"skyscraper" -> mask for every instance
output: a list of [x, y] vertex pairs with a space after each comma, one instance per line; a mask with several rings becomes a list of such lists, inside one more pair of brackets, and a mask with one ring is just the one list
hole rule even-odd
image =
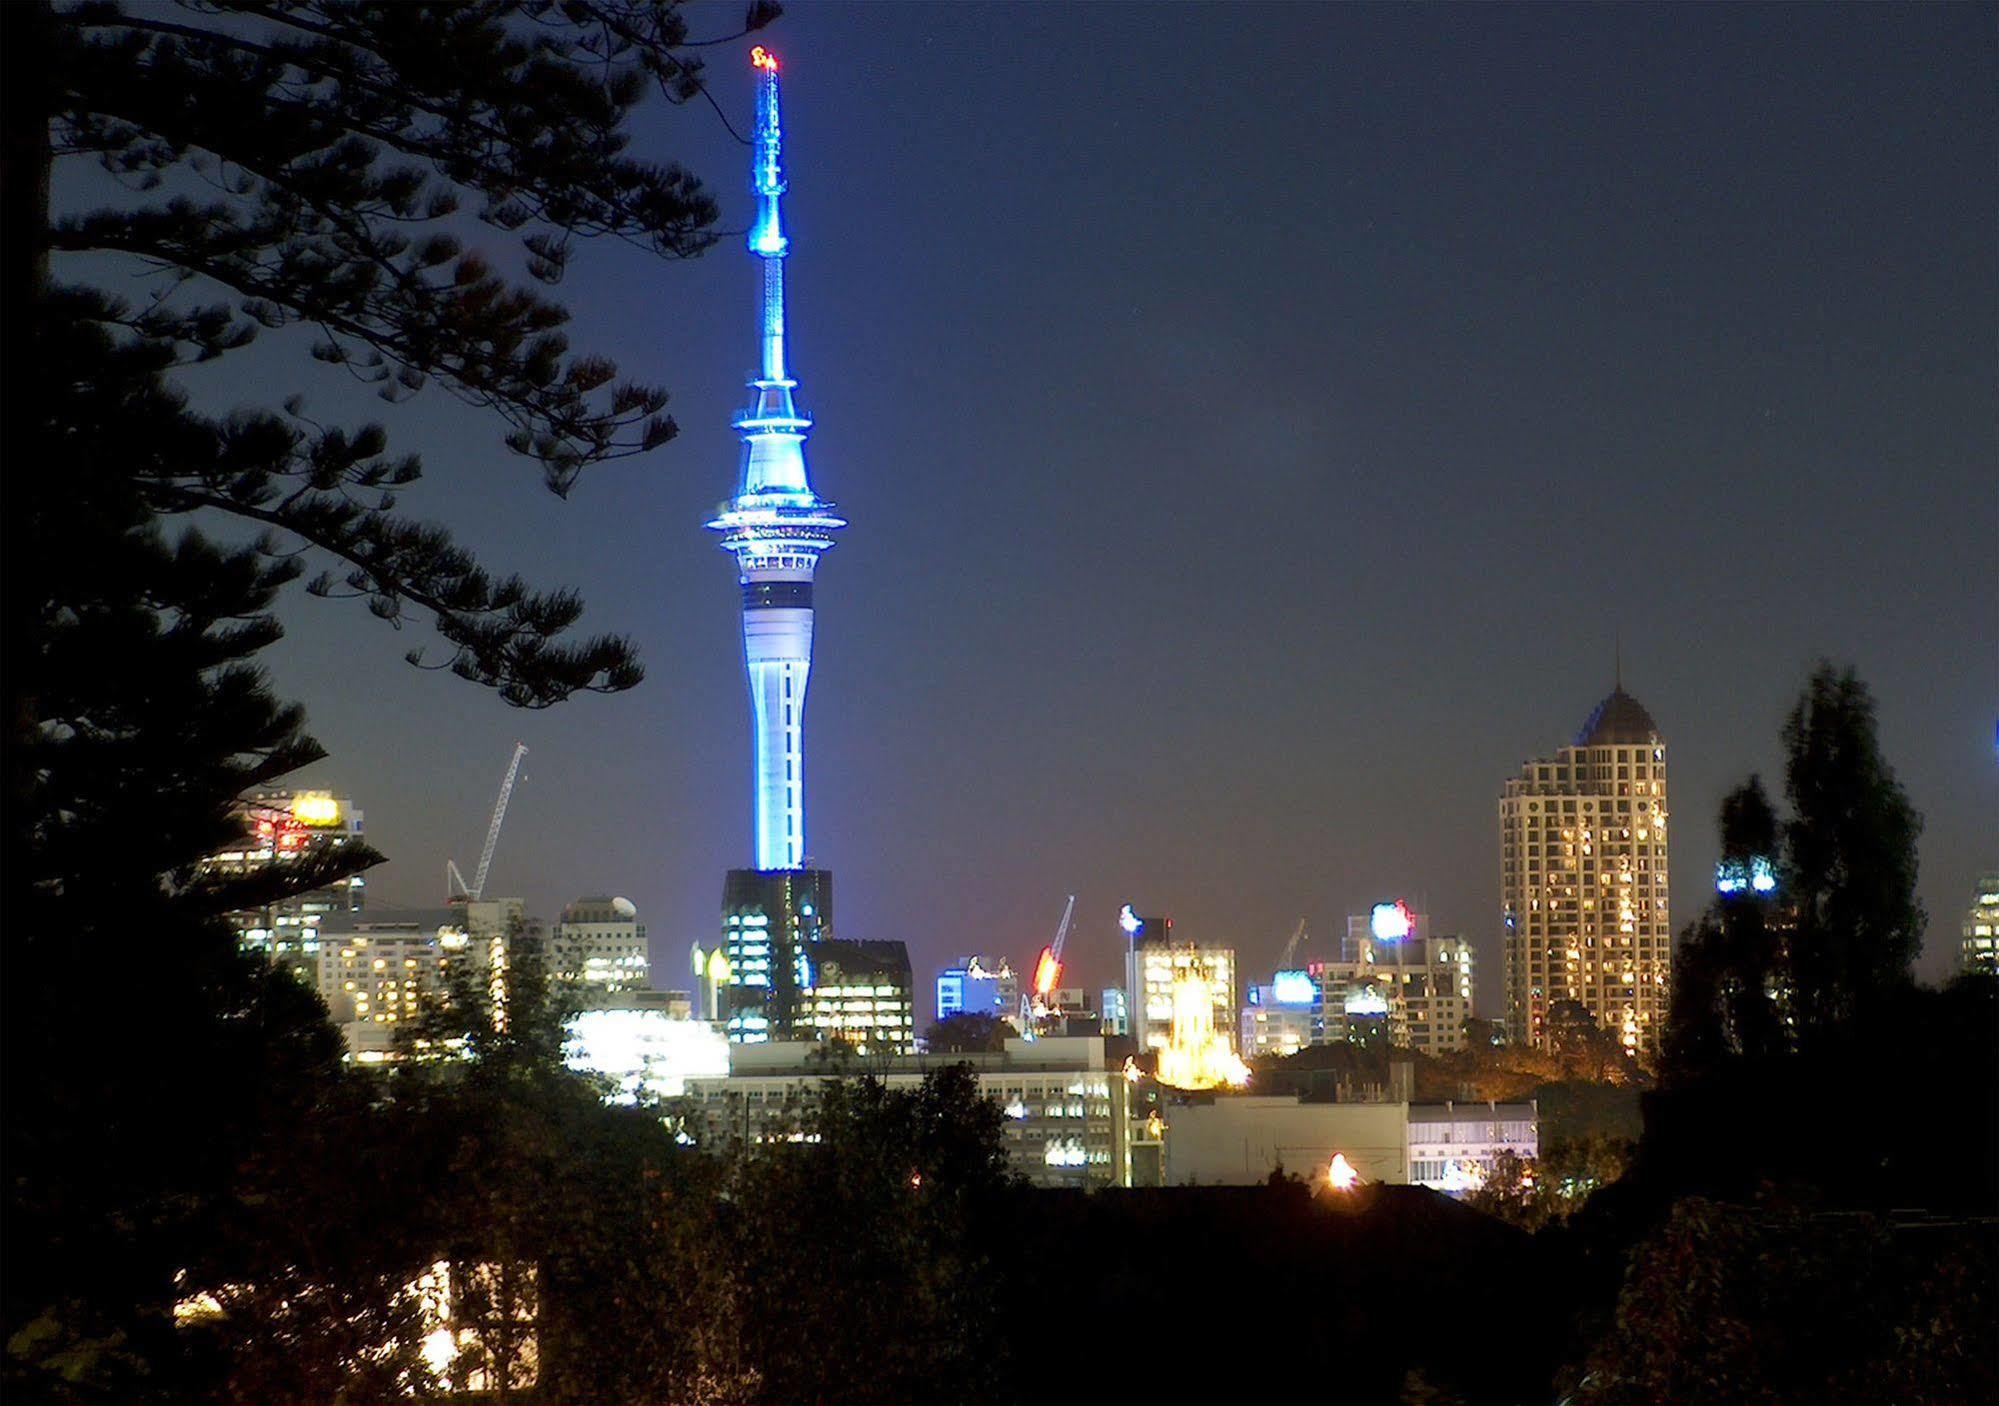
[[813, 640], [813, 578], [817, 562], [845, 522], [813, 491], [807, 476], [803, 443], [812, 421], [797, 406], [785, 351], [784, 267], [789, 248], [780, 213], [784, 190], [777, 59], [760, 45], [751, 51], [758, 81], [751, 181], [758, 206], [746, 242], [761, 267], [761, 362], [748, 409], [733, 423], [744, 444], [737, 493], [708, 525], [735, 559], [742, 596], [743, 639], [752, 716], [754, 869], [730, 871], [724, 886], [723, 943], [730, 969], [720, 1011], [732, 1040], [755, 1041], [791, 1038], [799, 991], [811, 980], [805, 946], [831, 933], [831, 875], [806, 868], [803, 717]]
[[1669, 994], [1671, 938], [1667, 865], [1668, 809], [1665, 745], [1649, 712], [1619, 686], [1597, 706], [1572, 745], [1524, 765], [1519, 776], [1506, 781], [1500, 805], [1505, 972], [1509, 1035], [1515, 1042], [1549, 1049], [1549, 1012], [1558, 1002], [1574, 1001], [1634, 1054], [1649, 1056], [1657, 1052]]

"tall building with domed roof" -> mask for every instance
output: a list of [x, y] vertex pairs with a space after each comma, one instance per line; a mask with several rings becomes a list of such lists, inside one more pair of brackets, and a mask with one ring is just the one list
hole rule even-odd
[[1506, 781], [1500, 805], [1505, 984], [1509, 1035], [1514, 1042], [1545, 1050], [1552, 1044], [1551, 1014], [1560, 1002], [1574, 1001], [1636, 1056], [1651, 1058], [1658, 1049], [1670, 994], [1671, 938], [1668, 878], [1668, 800], [1665, 745], [1652, 716], [1620, 684], [1595, 708], [1572, 744], [1524, 764], [1519, 775]]

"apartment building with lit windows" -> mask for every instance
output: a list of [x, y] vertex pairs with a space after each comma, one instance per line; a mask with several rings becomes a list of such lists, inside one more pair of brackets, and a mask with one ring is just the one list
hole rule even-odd
[[399, 1030], [416, 1016], [425, 992], [441, 990], [447, 973], [457, 962], [471, 962], [479, 971], [503, 972], [510, 942], [516, 934], [531, 933], [520, 898], [460, 902], [445, 908], [364, 919], [328, 920], [319, 930], [314, 968], [317, 986], [346, 1042], [350, 1058], [365, 1064], [394, 1059]]
[[1669, 911], [1667, 762], [1665, 744], [1649, 712], [1619, 686], [1592, 713], [1573, 744], [1524, 764], [1519, 775], [1506, 781], [1499, 807], [1507, 1023], [1511, 1040], [1543, 1050], [1550, 1047], [1549, 1011], [1557, 1002], [1574, 1000], [1636, 1056], [1656, 1056], [1669, 1000], [1672, 936]]

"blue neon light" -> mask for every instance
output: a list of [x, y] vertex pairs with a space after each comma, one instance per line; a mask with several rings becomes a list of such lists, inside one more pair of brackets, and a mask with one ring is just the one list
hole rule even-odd
[[1308, 1007], [1313, 1004], [1317, 991], [1317, 984], [1307, 971], [1299, 970], [1277, 971], [1270, 988], [1271, 1002], [1278, 1005]]

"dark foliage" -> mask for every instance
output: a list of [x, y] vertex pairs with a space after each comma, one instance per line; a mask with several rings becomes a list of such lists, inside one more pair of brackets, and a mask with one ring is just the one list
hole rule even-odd
[[1779, 818], [1755, 776], [1725, 798], [1719, 820], [1723, 869], [1745, 879], [1761, 861], [1774, 885], [1766, 893], [1747, 885], [1721, 895], [1683, 936], [1676, 957], [1675, 981], [1662, 1070], [1669, 1082], [1716, 1076], [1735, 1061], [1773, 1058], [1838, 1042], [1858, 1024], [1878, 1025], [1882, 1009], [1908, 987], [1925, 919], [1914, 893], [1919, 820], [1879, 750], [1872, 698], [1853, 674], [1822, 663], [1784, 726], [1788, 819]]
[[1638, 1246], [1618, 1301], [1614, 1328], [1590, 1356], [1569, 1399], [1581, 1406], [1640, 1401], [1687, 1403], [1846, 1402], [1957, 1403], [1999, 1397], [1999, 1237], [1991, 1224], [1898, 1224], [1876, 1216], [1825, 1212], [1783, 1203], [1743, 1206], [1690, 1198], [1676, 1205], [1667, 1223]]
[[[681, 104], [700, 92], [678, 7], [662, 0], [367, 6], [331, 0], [126, 5], [94, 2], [0, 6], [7, 71], [1, 328], [10, 372], [0, 523], [8, 556], [4, 972], [7, 1391], [10, 1399], [320, 1401], [334, 1382], [355, 1401], [409, 1387], [408, 1345], [382, 1356], [409, 1310], [393, 1292], [434, 1247], [382, 1218], [391, 1148], [371, 1085], [347, 1073], [316, 995], [237, 951], [221, 914], [322, 886], [377, 861], [359, 845], [227, 885], [201, 877], [197, 862], [237, 838], [234, 797], [320, 757], [297, 708], [274, 699], [254, 658], [279, 635], [272, 602], [318, 558], [317, 592], [354, 595], [392, 625], [427, 619], [446, 647], [436, 664], [529, 708], [637, 683], [639, 666], [621, 639], [571, 640], [580, 602], [491, 577], [441, 529], [398, 509], [421, 464], [391, 453], [382, 427], [320, 424], [296, 400], [213, 416], [193, 410], [174, 379], [178, 367], [229, 357], [265, 330], [304, 330], [316, 356], [398, 402], [430, 385], [493, 414], [501, 439], [564, 494], [588, 466], [657, 446], [672, 433], [659, 390], [621, 382], [604, 359], [569, 349], [563, 309], [530, 285], [556, 281], [577, 239], [609, 235], [678, 258], [705, 248], [715, 208], [689, 175], [627, 156], [625, 124], [647, 91]], [[512, 284], [461, 241], [468, 219], [519, 238], [529, 285]], [[95, 166], [100, 206], [51, 211], [51, 173], [58, 165]], [[171, 1308], [193, 1285], [226, 1310], [204, 1332], [175, 1329]]]

